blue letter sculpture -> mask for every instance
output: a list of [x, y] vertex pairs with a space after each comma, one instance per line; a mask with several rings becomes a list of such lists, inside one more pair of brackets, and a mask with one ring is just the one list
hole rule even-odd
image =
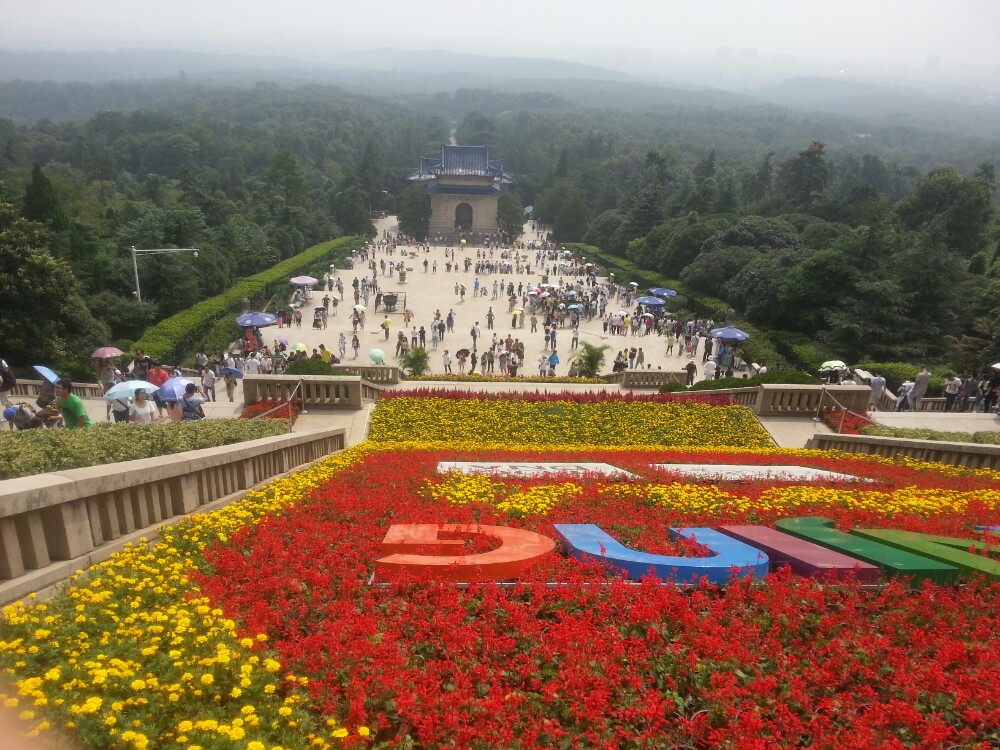
[[701, 558], [658, 555], [634, 551], [624, 546], [594, 524], [553, 524], [569, 554], [583, 561], [595, 560], [624, 571], [627, 578], [637, 580], [650, 573], [665, 581], [677, 583], [696, 582], [703, 577], [712, 583], [723, 584], [730, 582], [734, 576], [764, 578], [768, 572], [769, 558], [762, 551], [709, 528], [687, 528], [671, 529], [671, 537], [693, 538], [712, 552], [712, 556]]

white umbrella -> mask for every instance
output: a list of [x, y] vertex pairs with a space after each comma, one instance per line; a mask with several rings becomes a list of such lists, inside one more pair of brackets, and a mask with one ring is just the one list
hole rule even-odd
[[149, 382], [141, 380], [136, 380], [132, 381], [124, 381], [116, 384], [109, 389], [104, 395], [106, 400], [113, 400], [124, 397], [129, 397], [134, 396], [135, 391], [141, 389], [145, 390], [151, 395], [158, 390], [158, 386]]

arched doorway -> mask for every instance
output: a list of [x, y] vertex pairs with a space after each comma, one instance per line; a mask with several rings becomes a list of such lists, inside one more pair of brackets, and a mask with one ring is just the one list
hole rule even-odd
[[473, 210], [471, 205], [467, 203], [460, 203], [455, 210], [455, 229], [459, 231], [471, 231], [473, 223]]

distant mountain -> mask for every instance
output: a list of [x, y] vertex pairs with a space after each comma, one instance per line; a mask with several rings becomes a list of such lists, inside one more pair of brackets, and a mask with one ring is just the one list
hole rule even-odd
[[382, 49], [353, 51], [332, 56], [324, 67], [338, 69], [363, 69], [369, 71], [396, 72], [431, 74], [459, 74], [492, 78], [531, 80], [571, 78], [612, 81], [636, 80], [634, 76], [592, 65], [547, 58], [501, 57], [454, 52], [445, 50], [419, 51], [386, 48]]
[[23, 80], [27, 81], [82, 82], [101, 82], [172, 78], [182, 73], [198, 75], [210, 72], [222, 73], [245, 70], [277, 70], [294, 67], [302, 67], [302, 62], [295, 59], [260, 55], [225, 55], [174, 50], [123, 49], [114, 51], [58, 52], [49, 51], [23, 52], [0, 50], [0, 81]]
[[17, 52], [0, 49], [0, 81], [101, 82], [175, 77], [181, 73], [194, 78], [220, 78], [232, 80], [244, 74], [257, 80], [262, 76], [274, 75], [280, 78], [319, 81], [335, 78], [342, 74], [349, 78], [363, 71], [378, 74], [401, 74], [406, 78], [422, 74], [431, 77], [459, 75], [473, 81], [496, 79], [541, 79], [582, 78], [596, 80], [632, 80], [632, 76], [591, 65], [544, 58], [495, 57], [444, 51], [411, 51], [396, 49], [380, 49], [334, 53], [323, 63], [311, 63], [295, 58], [251, 54], [243, 55], [190, 52], [175, 50], [126, 49], [113, 51], [69, 52]]
[[907, 125], [991, 138], [1000, 138], [1000, 104], [988, 103], [982, 98], [983, 103], [970, 103], [967, 95], [951, 95], [946, 91], [929, 91], [913, 87], [886, 85], [854, 80], [840, 80], [829, 78], [791, 78], [779, 84], [754, 89], [749, 93], [763, 100], [799, 111], [833, 113], [865, 118], [898, 125]]

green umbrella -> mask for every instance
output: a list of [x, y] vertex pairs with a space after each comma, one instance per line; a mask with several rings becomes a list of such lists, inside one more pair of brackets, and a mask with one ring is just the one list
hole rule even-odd
[[847, 365], [843, 362], [839, 360], [831, 360], [823, 363], [819, 368], [820, 371], [834, 370], [838, 370], [847, 368]]

